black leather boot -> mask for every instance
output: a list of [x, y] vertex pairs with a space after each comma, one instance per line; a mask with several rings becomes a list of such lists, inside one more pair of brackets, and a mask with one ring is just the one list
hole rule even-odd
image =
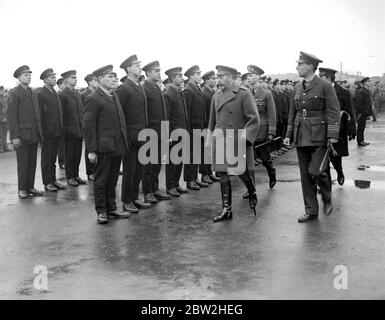
[[268, 161], [263, 164], [265, 167], [268, 173], [269, 179], [269, 186], [271, 190], [275, 185], [276, 183], [276, 171], [271, 160], [269, 161]]
[[232, 208], [231, 210], [232, 196], [231, 184], [228, 176], [223, 182], [221, 178], [221, 187], [222, 205], [222, 209], [221, 213], [217, 216], [214, 217], [213, 221], [216, 222], [224, 221], [230, 219], [232, 219]]
[[240, 176], [240, 177], [244, 183], [248, 190], [249, 196], [249, 205], [251, 209], [253, 209], [255, 217], [256, 215], [256, 211], [257, 199], [257, 195], [255, 187], [254, 182], [249, 172], [245, 172], [245, 173]]

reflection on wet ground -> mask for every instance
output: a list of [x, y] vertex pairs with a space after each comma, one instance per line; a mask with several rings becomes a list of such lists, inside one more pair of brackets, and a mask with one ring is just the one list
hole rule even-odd
[[343, 185], [356, 187], [362, 189], [368, 189], [381, 190], [385, 190], [385, 181], [377, 181], [359, 180], [345, 180], [345, 184]]

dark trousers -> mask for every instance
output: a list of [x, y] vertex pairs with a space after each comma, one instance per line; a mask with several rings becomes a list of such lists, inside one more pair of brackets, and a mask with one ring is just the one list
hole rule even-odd
[[66, 178], [69, 179], [79, 177], [79, 167], [81, 159], [82, 151], [82, 146], [83, 140], [82, 138], [70, 137], [66, 136], [65, 139], [65, 166]]
[[93, 185], [94, 198], [95, 206], [97, 213], [105, 213], [117, 210], [116, 202], [115, 200], [116, 196], [115, 191], [118, 179], [122, 156], [116, 156], [115, 157], [109, 156], [105, 156], [98, 154], [97, 162], [95, 168], [95, 175]]
[[285, 138], [287, 130], [288, 124], [288, 120], [283, 120], [282, 127], [282, 138]]
[[364, 133], [366, 125], [366, 122], [367, 116], [361, 115], [359, 119], [358, 118], [357, 131], [357, 143], [360, 143], [364, 141]]
[[[270, 150], [270, 146], [271, 145], [267, 144], [260, 147], [254, 149], [255, 151], [255, 158], [260, 157], [262, 161], [263, 166], [265, 167], [269, 176], [269, 177], [274, 176], [276, 172], [271, 158]], [[256, 141], [254, 146], [258, 146], [260, 144], [264, 143], [264, 141]]]
[[121, 199], [123, 203], [128, 203], [134, 200], [138, 199], [139, 193], [139, 185], [142, 178], [143, 166], [139, 161], [138, 156], [138, 151], [141, 145], [140, 143], [136, 142], [132, 142], [129, 150], [127, 154], [123, 158], [123, 171], [122, 188]]
[[[221, 188], [222, 203], [223, 205], [231, 208], [232, 198], [232, 193], [231, 182], [230, 177], [227, 172], [219, 172], [217, 173], [221, 180], [220, 182]], [[250, 194], [251, 194], [255, 191], [253, 174], [250, 170], [246, 170], [243, 174], [238, 176], [242, 181], [245, 185], [249, 193]]]
[[91, 163], [88, 157], [88, 153], [89, 153], [87, 149], [85, 147], [85, 160], [86, 172], [87, 176], [91, 175], [95, 173], [95, 165]]
[[66, 137], [62, 136], [59, 143], [58, 157], [58, 161], [59, 165], [62, 164], [64, 164], [65, 160], [65, 138]]
[[158, 163], [149, 163], [143, 166], [143, 173], [142, 182], [143, 194], [147, 194], [155, 192], [159, 189], [159, 176], [161, 169], [161, 143], [162, 142], [158, 141]]
[[3, 151], [7, 149], [7, 127], [6, 123], [2, 122], [0, 122], [0, 151]]
[[333, 165], [334, 169], [338, 172], [342, 172], [343, 169], [342, 164], [342, 157], [337, 155], [338, 156], [332, 156], [331, 154], [330, 159], [330, 161]]
[[46, 185], [50, 184], [56, 181], [56, 166], [55, 164], [58, 153], [61, 137], [55, 138], [45, 138], [43, 146], [41, 152], [41, 168], [43, 184]]
[[18, 190], [29, 190], [34, 188], [35, 175], [36, 169], [37, 157], [37, 153], [38, 143], [33, 143], [29, 144], [23, 144], [18, 148], [16, 148], [17, 167], [18, 179]]
[[[183, 161], [179, 164], [175, 164], [171, 162], [170, 158], [170, 163], [166, 165], [166, 187], [167, 189], [171, 189], [179, 186], [179, 183], [183, 167]], [[173, 142], [170, 147], [170, 151], [177, 143], [177, 142]]]
[[331, 191], [330, 168], [326, 147], [297, 147], [297, 152], [300, 171], [302, 190], [306, 213], [310, 215], [318, 215], [319, 208], [317, 196], [317, 185], [319, 186], [322, 198], [324, 202], [331, 202]]

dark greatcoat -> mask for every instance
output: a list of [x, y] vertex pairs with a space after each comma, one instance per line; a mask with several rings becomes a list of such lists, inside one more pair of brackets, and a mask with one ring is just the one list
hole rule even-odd
[[[259, 128], [260, 120], [257, 110], [256, 104], [251, 92], [247, 89], [234, 84], [227, 92], [221, 90], [215, 93], [212, 100], [209, 124], [209, 128], [212, 133], [216, 129], [223, 129], [223, 138], [232, 144], [236, 155], [238, 148], [238, 130], [242, 129], [246, 129], [246, 154], [242, 156], [246, 161], [246, 167], [239, 170], [235, 170], [234, 165], [228, 163], [226, 157], [226, 144], [221, 143], [217, 137], [212, 143], [213, 165], [213, 171], [222, 172], [228, 172], [228, 174], [237, 175], [243, 174], [246, 169], [250, 170], [254, 170], [254, 154], [253, 145]], [[216, 164], [216, 158], [217, 148], [225, 146], [223, 151], [226, 159], [221, 159]], [[229, 137], [226, 133], [226, 129], [234, 129], [233, 144]]]

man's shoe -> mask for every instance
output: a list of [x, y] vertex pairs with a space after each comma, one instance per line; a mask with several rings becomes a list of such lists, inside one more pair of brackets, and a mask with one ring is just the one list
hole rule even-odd
[[75, 179], [79, 185], [86, 185], [87, 184], [86, 181], [83, 180], [79, 177], [75, 177]]
[[133, 202], [135, 206], [139, 209], [145, 209], [150, 208], [153, 206], [149, 203], [145, 203], [147, 202], [142, 201], [139, 199], [135, 199]]
[[44, 186], [45, 191], [50, 192], [56, 192], [58, 191], [58, 187], [57, 189], [54, 184], [49, 184]]
[[343, 172], [338, 172], [337, 181], [339, 184], [339, 185], [343, 185], [345, 180], [345, 178]]
[[370, 143], [363, 141], [359, 143], [358, 142], [358, 146], [366, 146], [370, 145]]
[[95, 175], [93, 174], [91, 174], [87, 176], [88, 180], [90, 181], [94, 181]]
[[29, 190], [28, 191], [29, 196], [43, 196], [44, 194], [44, 192], [36, 189], [34, 188], [33, 188]]
[[171, 196], [164, 192], [160, 190], [158, 190], [154, 192], [154, 197], [155, 195], [156, 199], [161, 200], [170, 200], [171, 198]]
[[72, 179], [68, 179], [67, 182], [68, 185], [71, 186], [75, 187], [79, 185], [79, 184], [73, 177]]
[[64, 163], [59, 163], [59, 168], [61, 169], [65, 169], [65, 167]]
[[332, 202], [330, 201], [328, 202], [324, 202], [324, 206], [323, 210], [325, 215], [329, 216], [332, 212], [333, 208]]
[[175, 187], [176, 191], [180, 193], [181, 194], [185, 194], [190, 192], [186, 189], [180, 186], [176, 186], [178, 187]]
[[180, 193], [174, 188], [170, 189], [167, 189], [167, 194], [173, 197], [180, 197]]
[[100, 224], [107, 224], [108, 222], [107, 214], [103, 212], [104, 213], [98, 213], [97, 216], [97, 223]]
[[157, 203], [158, 201], [152, 193], [148, 193], [150, 194], [145, 194], [144, 197], [144, 202], [148, 203], [153, 204]]
[[29, 198], [28, 192], [24, 190], [20, 190], [18, 193], [18, 194], [19, 199], [25, 199]]
[[318, 219], [318, 215], [314, 215], [306, 214], [301, 217], [297, 219], [299, 223], [313, 221], [311, 220], [316, 220]]
[[200, 190], [200, 186], [195, 183], [195, 181], [190, 181], [186, 183], [187, 189], [194, 190]]
[[116, 210], [117, 211], [111, 211], [107, 212], [107, 216], [108, 218], [117, 219], [125, 219], [130, 217], [130, 213], [128, 212], [120, 212]]
[[247, 191], [243, 194], [242, 198], [245, 199], [249, 198], [249, 192]]
[[213, 220], [215, 222], [219, 222], [227, 220], [232, 219], [232, 213], [231, 208], [223, 208], [221, 212], [218, 216], [215, 216]]
[[59, 183], [58, 181], [54, 181], [53, 184], [58, 190], [65, 190], [68, 188], [63, 184]]
[[131, 203], [123, 203], [123, 210], [131, 213], [138, 213], [139, 210], [138, 209], [133, 203], [134, 202], [129, 202]]
[[208, 184], [203, 182], [198, 179], [194, 181], [196, 182], [195, 183], [201, 188], [207, 188], [208, 186]]
[[209, 175], [210, 180], [213, 182], [220, 182], [221, 179], [213, 175]]
[[202, 182], [208, 184], [212, 184], [213, 182], [209, 177], [208, 175], [204, 175], [202, 178]]

